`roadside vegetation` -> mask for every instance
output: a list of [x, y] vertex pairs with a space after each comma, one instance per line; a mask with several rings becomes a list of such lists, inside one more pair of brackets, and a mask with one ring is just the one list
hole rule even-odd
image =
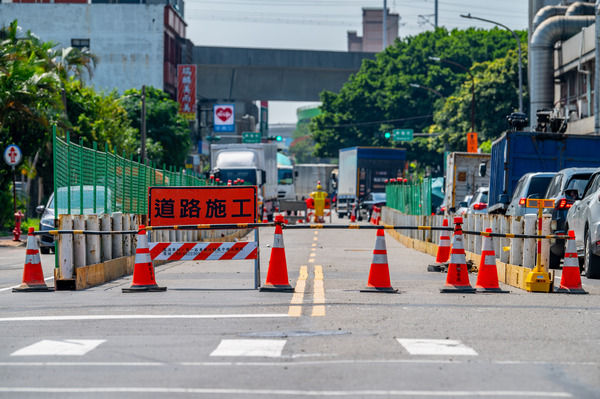
[[[55, 43], [43, 41], [30, 31], [24, 32], [15, 20], [8, 26], [0, 27], [0, 140], [2, 152], [9, 143], [17, 144], [23, 153], [23, 161], [17, 167], [17, 181], [25, 183], [20, 187], [22, 194], [17, 206], [30, 217], [35, 217], [35, 206], [44, 202], [52, 191], [52, 125], [56, 125], [61, 136], [68, 130], [72, 142], [82, 141], [85, 146], [91, 147], [93, 142], [98, 142], [101, 150], [107, 142], [109, 151], [137, 156], [140, 152], [140, 132], [141, 98], [140, 91], [133, 88], [121, 94], [115, 91], [108, 93], [99, 92], [85, 83], [93, 76], [95, 69], [102, 61], [86, 49], [69, 48], [59, 48]], [[158, 165], [183, 166], [191, 143], [188, 123], [177, 114], [178, 105], [164, 91], [147, 86], [147, 138], [146, 142], [147, 158]], [[10, 230], [14, 224], [12, 193], [12, 171], [3, 161], [0, 170], [0, 231]]]

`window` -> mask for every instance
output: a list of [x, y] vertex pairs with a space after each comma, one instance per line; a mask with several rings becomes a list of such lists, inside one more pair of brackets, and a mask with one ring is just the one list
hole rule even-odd
[[562, 174], [557, 174], [553, 179], [550, 184], [545, 195], [545, 198], [551, 198], [555, 197], [559, 195], [561, 186], [562, 178]]
[[71, 47], [77, 48], [77, 49], [81, 50], [85, 48], [90, 49], [90, 39], [71, 39]]

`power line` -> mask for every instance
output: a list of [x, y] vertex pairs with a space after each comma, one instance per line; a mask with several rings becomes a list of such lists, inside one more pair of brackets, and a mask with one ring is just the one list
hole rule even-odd
[[384, 120], [364, 122], [353, 122], [342, 124], [323, 126], [323, 128], [335, 128], [342, 127], [361, 126], [377, 124], [385, 123], [390, 122], [399, 122], [413, 120], [424, 119], [433, 117], [433, 114], [429, 114], [427, 115], [423, 115], [404, 118]]

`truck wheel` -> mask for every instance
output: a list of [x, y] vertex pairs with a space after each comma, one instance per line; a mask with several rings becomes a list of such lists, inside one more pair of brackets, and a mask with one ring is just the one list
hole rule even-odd
[[585, 258], [584, 269], [586, 277], [595, 279], [600, 278], [600, 256], [594, 255], [591, 250], [591, 237], [586, 230], [585, 249], [584, 247]]

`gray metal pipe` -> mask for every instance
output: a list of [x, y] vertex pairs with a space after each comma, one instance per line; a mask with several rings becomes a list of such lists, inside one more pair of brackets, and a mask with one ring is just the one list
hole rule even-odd
[[566, 39], [579, 32], [581, 29], [590, 25], [595, 22], [595, 16], [556, 16], [547, 19], [541, 23], [532, 35], [529, 50], [531, 72], [530, 83], [530, 119], [532, 128], [536, 123], [536, 112], [540, 109], [553, 107], [554, 89], [554, 71], [553, 46], [557, 41]]
[[589, 15], [594, 15], [595, 6], [593, 3], [589, 2], [578, 1], [570, 5], [564, 15], [566, 16]]
[[531, 32], [535, 32], [535, 31], [540, 24], [547, 19], [556, 16], [562, 16], [566, 13], [569, 6], [559, 5], [554, 6], [545, 6], [538, 10], [533, 19]]

